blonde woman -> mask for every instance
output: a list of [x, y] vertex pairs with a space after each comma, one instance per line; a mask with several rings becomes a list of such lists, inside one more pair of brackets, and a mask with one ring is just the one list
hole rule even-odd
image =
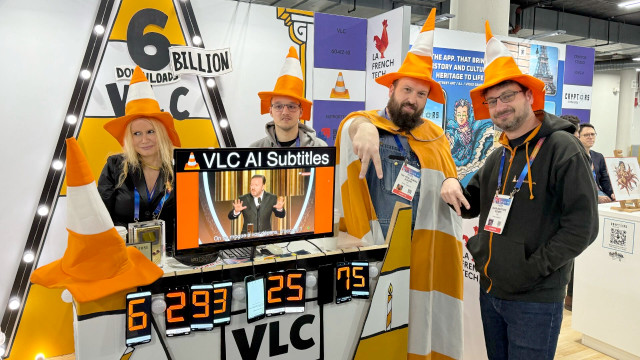
[[172, 164], [173, 149], [180, 146], [180, 141], [174, 126], [171, 113], [161, 112], [150, 86], [140, 68], [135, 69], [127, 97], [126, 114], [105, 124], [104, 128], [120, 142], [123, 152], [109, 157], [103, 169], [98, 182], [98, 190], [116, 226], [126, 226], [130, 223], [155, 219], [165, 220], [166, 240], [167, 247], [170, 251], [175, 241], [175, 219], [176, 215], [175, 198], [173, 191], [174, 179]]

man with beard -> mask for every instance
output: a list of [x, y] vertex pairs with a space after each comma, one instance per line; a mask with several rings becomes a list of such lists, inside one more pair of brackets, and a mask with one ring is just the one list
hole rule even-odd
[[570, 122], [543, 111], [545, 95], [543, 82], [531, 76], [522, 74], [510, 52], [501, 42], [493, 37], [487, 21], [486, 28], [486, 48], [484, 66], [484, 83], [470, 92], [476, 119], [490, 118], [503, 132], [499, 141], [503, 147], [491, 153], [483, 166], [472, 178], [464, 190], [455, 178], [444, 180], [440, 196], [465, 218], [479, 217], [479, 232], [468, 240], [467, 247], [474, 259], [476, 269], [480, 274], [480, 307], [488, 359], [554, 359], [562, 319], [563, 303], [573, 264], [572, 260], [593, 242], [598, 232], [597, 198], [587, 153], [573, 134], [575, 128]]
[[[427, 99], [444, 103], [444, 94], [440, 85], [432, 77], [432, 53], [435, 12], [433, 8], [422, 30], [398, 71], [378, 77], [375, 81], [389, 88], [389, 99], [385, 109], [350, 113], [341, 123], [336, 141], [338, 151], [337, 180], [341, 229], [356, 237], [380, 244], [389, 229], [394, 206], [398, 201], [412, 207], [412, 238], [392, 240], [411, 246], [410, 273], [409, 316], [408, 355], [422, 358], [446, 357], [459, 360], [462, 356], [462, 302], [463, 294], [462, 249], [460, 220], [439, 196], [438, 191], [443, 180], [449, 177], [456, 177], [456, 168], [450, 152], [450, 147], [442, 129], [431, 121], [421, 118]], [[442, 314], [446, 314], [446, 321], [442, 320]], [[375, 166], [368, 166], [372, 160]]]
[[261, 114], [269, 113], [273, 119], [264, 126], [267, 136], [251, 144], [250, 147], [312, 147], [327, 146], [326, 142], [316, 136], [315, 130], [300, 122], [300, 119], [309, 120], [311, 115], [312, 102], [303, 97], [303, 91], [304, 87], [301, 66], [296, 50], [291, 46], [273, 91], [257, 93], [261, 100]]

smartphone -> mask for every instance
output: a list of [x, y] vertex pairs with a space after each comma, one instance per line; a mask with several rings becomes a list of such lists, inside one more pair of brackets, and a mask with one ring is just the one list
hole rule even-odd
[[191, 285], [190, 290], [190, 309], [191, 316], [190, 327], [192, 331], [208, 331], [213, 330], [213, 311], [211, 311], [211, 302], [213, 290], [213, 285], [209, 284], [200, 284], [198, 285]]
[[331, 303], [334, 301], [334, 280], [335, 276], [333, 264], [327, 264], [325, 265], [321, 265], [318, 267], [317, 288], [318, 289], [317, 296], [317, 301], [319, 305]]
[[335, 301], [337, 305], [338, 304], [345, 302], [351, 301], [352, 296], [351, 289], [351, 267], [349, 262], [338, 262], [336, 266], [336, 271], [335, 275], [336, 283], [336, 297]]
[[251, 275], [245, 277], [247, 323], [249, 323], [265, 318], [265, 291], [264, 278]]
[[305, 300], [306, 278], [306, 270], [302, 269], [292, 269], [287, 271], [286, 292], [285, 313], [300, 313], [305, 311]]
[[364, 298], [368, 299], [370, 297], [369, 284], [369, 263], [366, 261], [353, 261], [351, 264], [351, 270], [352, 268], [351, 277], [352, 297], [357, 298]]
[[287, 274], [283, 271], [279, 271], [277, 272], [271, 272], [267, 273], [265, 278], [266, 298], [265, 311], [267, 316], [281, 315], [285, 313], [285, 303], [287, 295], [286, 282], [286, 278]]
[[164, 295], [164, 299], [167, 307], [165, 315], [165, 332], [166, 336], [173, 336], [186, 335], [190, 333], [191, 329], [189, 322], [190, 318], [190, 309], [187, 305], [189, 294], [189, 288], [186, 286], [178, 286], [180, 287], [171, 288], [166, 291]]
[[230, 324], [231, 316], [232, 290], [232, 281], [224, 281], [222, 282], [213, 283], [213, 297], [212, 304], [213, 320], [214, 326], [226, 325]]
[[125, 344], [128, 346], [132, 346], [140, 344], [147, 343], [151, 341], [151, 295], [151, 291], [140, 292], [130, 293], [126, 295], [126, 306], [127, 316], [125, 338]]

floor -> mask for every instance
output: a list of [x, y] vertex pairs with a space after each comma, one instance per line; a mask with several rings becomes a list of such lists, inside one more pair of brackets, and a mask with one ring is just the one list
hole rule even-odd
[[[564, 310], [563, 317], [563, 325], [562, 323], [555, 359], [558, 360], [599, 360], [614, 359], [583, 345], [580, 342], [582, 334], [576, 331], [571, 328], [572, 313], [570, 311]], [[53, 358], [49, 360], [75, 360], [74, 355], [71, 354]]]

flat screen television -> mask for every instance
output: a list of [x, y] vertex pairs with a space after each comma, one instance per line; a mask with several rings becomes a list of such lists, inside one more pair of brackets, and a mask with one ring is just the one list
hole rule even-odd
[[177, 212], [175, 258], [180, 259], [205, 259], [223, 249], [331, 236], [333, 231], [335, 165], [336, 151], [334, 147], [316, 148], [246, 148], [176, 149], [174, 153], [175, 167], [175, 191]]

